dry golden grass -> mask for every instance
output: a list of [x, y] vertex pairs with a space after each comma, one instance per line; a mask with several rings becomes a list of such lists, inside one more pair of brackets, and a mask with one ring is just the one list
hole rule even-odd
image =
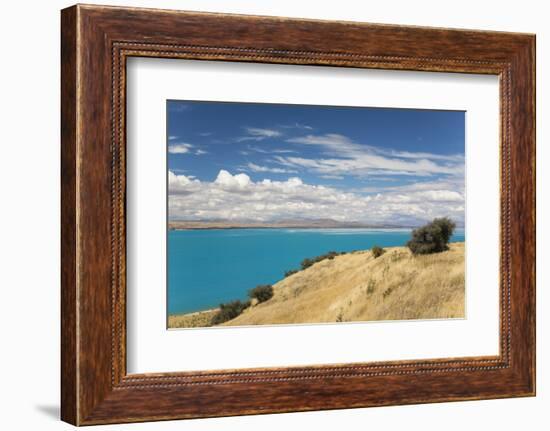
[[211, 321], [215, 314], [217, 313], [218, 309], [212, 309], [193, 313], [176, 315], [169, 315], [168, 320], [168, 328], [181, 328], [200, 327], [204, 327], [211, 326]]
[[452, 243], [448, 252], [414, 257], [406, 247], [387, 248], [385, 254], [375, 260], [370, 251], [361, 251], [339, 256], [331, 260], [324, 260], [275, 284], [273, 298], [246, 310], [238, 317], [223, 324], [227, 326], [269, 324], [318, 323], [324, 322], [456, 318], [464, 317], [465, 296], [464, 243]]
[[[273, 324], [321, 323], [336, 322], [449, 318], [464, 318], [465, 302], [465, 288], [464, 243], [452, 243], [448, 251], [431, 255], [415, 256], [405, 247], [386, 248], [386, 253], [375, 259], [370, 251], [360, 251], [338, 256], [331, 260], [326, 259], [306, 269], [286, 278], [274, 285], [274, 295], [269, 301], [249, 307], [240, 316], [222, 324], [228, 326]], [[211, 326], [211, 320], [217, 309], [192, 314], [169, 316], [169, 328]]]

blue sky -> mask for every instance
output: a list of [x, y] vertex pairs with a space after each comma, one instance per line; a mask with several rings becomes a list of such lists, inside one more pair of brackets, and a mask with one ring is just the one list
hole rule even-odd
[[[171, 219], [194, 219], [272, 220], [296, 218], [331, 218], [343, 221], [358, 221], [379, 223], [418, 224], [437, 216], [448, 215], [462, 223], [464, 218], [464, 188], [465, 114], [461, 111], [448, 111], [314, 106], [302, 105], [167, 101], [167, 126], [169, 185], [169, 215]], [[348, 211], [342, 210], [341, 205], [347, 205]]]

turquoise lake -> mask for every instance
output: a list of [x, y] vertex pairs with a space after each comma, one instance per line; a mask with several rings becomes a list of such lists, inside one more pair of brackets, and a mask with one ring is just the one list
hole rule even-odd
[[[174, 230], [168, 232], [168, 314], [184, 313], [217, 307], [221, 303], [236, 299], [246, 299], [248, 290], [260, 284], [273, 284], [282, 279], [286, 270], [298, 269], [303, 259], [320, 255], [330, 251], [348, 251], [369, 249], [375, 244], [383, 247], [402, 246], [410, 239], [411, 230], [407, 229], [214, 229], [210, 230]], [[464, 241], [465, 235], [463, 229], [457, 229], [451, 241]]]

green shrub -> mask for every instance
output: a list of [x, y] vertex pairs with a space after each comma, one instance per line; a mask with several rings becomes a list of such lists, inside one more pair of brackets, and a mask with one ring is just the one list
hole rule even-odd
[[392, 293], [395, 288], [395, 286], [392, 286], [383, 291], [383, 299], [385, 299]]
[[315, 262], [314, 260], [309, 258], [306, 258], [302, 260], [301, 265], [302, 270], [306, 269], [313, 265]]
[[376, 287], [376, 283], [375, 280], [371, 279], [369, 279], [367, 286], [367, 287], [366, 291], [368, 295], [370, 295], [374, 293]]
[[273, 287], [270, 285], [259, 285], [253, 289], [249, 290], [248, 294], [250, 298], [254, 298], [258, 300], [259, 303], [265, 302], [273, 297]]
[[383, 255], [386, 251], [386, 250], [376, 245], [371, 248], [371, 250], [374, 257], [375, 258], [377, 258]]
[[312, 258], [308, 258], [304, 259], [301, 263], [301, 268], [302, 270], [306, 269], [314, 264], [323, 260], [326, 259], [333, 260], [336, 256], [341, 255], [346, 253], [342, 252], [330, 251], [322, 255]]
[[293, 270], [289, 270], [285, 271], [284, 276], [285, 278], [290, 276], [294, 274], [299, 272], [299, 270], [295, 269], [291, 269]]
[[456, 225], [453, 221], [446, 217], [442, 218], [435, 218], [432, 222], [413, 230], [411, 239], [406, 244], [413, 254], [427, 254], [440, 252], [448, 250], [448, 243], [455, 229]]
[[325, 259], [332, 260], [337, 256], [347, 254], [345, 252], [330, 251], [326, 253], [313, 258], [307, 258], [303, 259], [300, 265], [300, 269], [293, 269], [285, 271], [284, 276], [288, 277], [300, 271], [308, 268], [314, 264], [321, 261]]
[[212, 324], [217, 325], [233, 319], [240, 315], [244, 310], [250, 306], [250, 301], [241, 302], [240, 300], [236, 300], [224, 304], [220, 304], [220, 309], [217, 313], [212, 319]]

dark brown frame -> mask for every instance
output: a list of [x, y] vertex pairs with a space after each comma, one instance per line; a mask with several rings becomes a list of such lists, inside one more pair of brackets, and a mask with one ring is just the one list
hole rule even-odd
[[[535, 395], [535, 35], [337, 22], [79, 5], [62, 10], [62, 97], [62, 238], [61, 419], [77, 425], [282, 412], [526, 396]], [[408, 70], [493, 74], [500, 76], [501, 136], [501, 331], [500, 355], [493, 357], [468, 357], [433, 360], [214, 371], [127, 375], [125, 362], [125, 66], [128, 56], [136, 56]]]

